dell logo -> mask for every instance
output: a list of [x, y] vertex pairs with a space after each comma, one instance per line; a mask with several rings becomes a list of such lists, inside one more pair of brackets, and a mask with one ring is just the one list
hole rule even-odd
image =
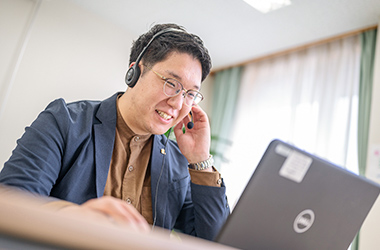
[[303, 233], [307, 231], [312, 225], [314, 221], [315, 217], [315, 216], [314, 212], [310, 209], [306, 209], [299, 213], [295, 219], [293, 225], [293, 227], [296, 233]]

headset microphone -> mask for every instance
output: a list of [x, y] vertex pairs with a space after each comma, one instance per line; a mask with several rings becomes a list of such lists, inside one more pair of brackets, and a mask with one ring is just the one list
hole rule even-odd
[[188, 115], [190, 119], [190, 121], [187, 125], [188, 130], [189, 129], [192, 129], [194, 126], [194, 122], [192, 112], [190, 111]]

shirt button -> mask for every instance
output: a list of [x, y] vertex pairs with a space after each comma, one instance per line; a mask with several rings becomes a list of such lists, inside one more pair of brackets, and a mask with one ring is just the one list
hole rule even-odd
[[131, 173], [133, 171], [134, 167], [132, 165], [128, 167], [128, 169]]
[[125, 201], [129, 204], [133, 203], [132, 202], [130, 198], [129, 198]]
[[222, 182], [222, 180], [220, 179], [218, 179], [217, 183], [219, 186]]
[[134, 138], [135, 143], [136, 142], [140, 139], [137, 135], [135, 138]]

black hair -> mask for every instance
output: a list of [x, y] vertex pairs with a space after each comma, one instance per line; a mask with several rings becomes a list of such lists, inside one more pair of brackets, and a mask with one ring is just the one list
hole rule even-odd
[[211, 59], [207, 49], [204, 45], [203, 41], [196, 35], [186, 32], [184, 27], [174, 24], [159, 24], [155, 25], [147, 32], [143, 34], [136, 40], [132, 44], [129, 63], [135, 62], [141, 52], [154, 35], [164, 29], [172, 28], [184, 31], [182, 32], [167, 32], [155, 38], [145, 53], [141, 61], [148, 66], [152, 67], [153, 65], [166, 59], [169, 54], [173, 52], [186, 53], [191, 55], [201, 63], [202, 69], [202, 81], [207, 77], [210, 72], [212, 64], [211, 63]]

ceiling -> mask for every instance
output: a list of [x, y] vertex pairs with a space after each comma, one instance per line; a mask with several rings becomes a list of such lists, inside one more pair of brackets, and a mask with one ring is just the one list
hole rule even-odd
[[204, 41], [212, 57], [214, 70], [234, 65], [260, 57], [300, 46], [378, 24], [380, 20], [380, 0], [292, 0], [292, 5], [264, 14], [256, 10], [241, 0], [133, 0], [67, 0], [80, 5], [92, 12], [100, 15], [107, 19], [124, 27], [127, 32], [137, 38], [140, 34], [146, 32], [153, 24], [158, 23], [174, 22], [183, 26], [190, 32], [199, 35]]

